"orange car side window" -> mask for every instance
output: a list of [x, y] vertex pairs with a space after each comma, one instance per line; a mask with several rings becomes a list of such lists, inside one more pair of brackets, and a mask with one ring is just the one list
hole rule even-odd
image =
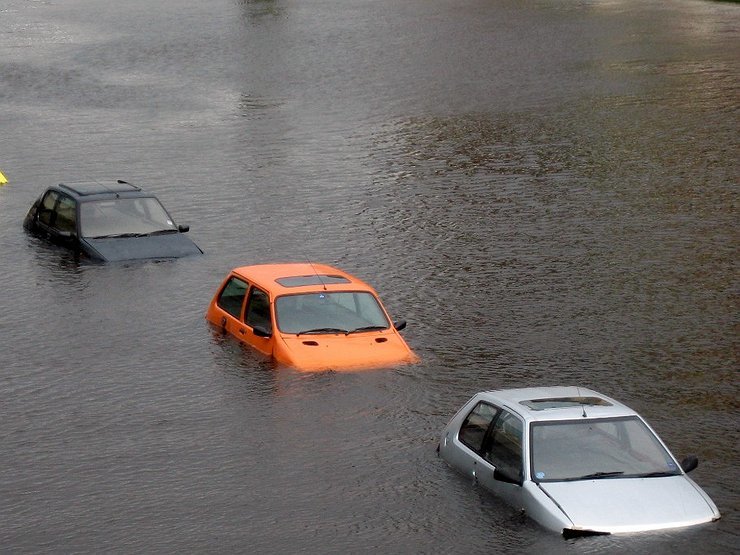
[[259, 326], [269, 332], [272, 328], [271, 322], [269, 296], [263, 291], [253, 287], [250, 293], [246, 311], [246, 324], [251, 327]]
[[217, 301], [217, 305], [225, 311], [238, 319], [241, 317], [241, 310], [248, 286], [247, 283], [233, 276], [224, 287]]

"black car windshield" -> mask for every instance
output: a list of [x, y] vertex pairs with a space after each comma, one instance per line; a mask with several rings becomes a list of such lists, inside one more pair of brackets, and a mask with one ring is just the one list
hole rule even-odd
[[582, 480], [616, 478], [666, 476], [680, 474], [678, 466], [651, 430], [637, 416], [605, 419], [585, 419], [549, 422], [534, 422], [531, 426], [531, 463], [532, 479], [537, 482]]
[[80, 216], [81, 236], [90, 238], [129, 235], [146, 235], [159, 232], [176, 232], [177, 228], [159, 201], [153, 197], [138, 197], [134, 198], [123, 198], [89, 201], [80, 204]]
[[347, 333], [388, 329], [389, 323], [375, 296], [368, 292], [335, 292], [324, 291], [320, 292], [279, 296], [275, 302], [277, 323], [279, 330], [284, 333], [306, 334], [333, 333]]

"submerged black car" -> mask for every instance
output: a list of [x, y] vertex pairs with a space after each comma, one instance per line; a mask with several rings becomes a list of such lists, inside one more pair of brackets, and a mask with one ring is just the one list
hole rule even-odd
[[102, 261], [119, 261], [137, 259], [159, 259], [180, 257], [202, 253], [201, 249], [183, 234], [189, 230], [189, 226], [177, 225], [157, 198], [138, 187], [122, 180], [106, 182], [78, 182], [50, 186], [33, 204], [24, 221], [24, 228], [34, 234], [71, 249], [84, 258]]

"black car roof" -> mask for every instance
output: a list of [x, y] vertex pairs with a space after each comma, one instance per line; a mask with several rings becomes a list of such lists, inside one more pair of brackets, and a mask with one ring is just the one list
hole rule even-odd
[[60, 183], [58, 187], [75, 196], [81, 197], [85, 197], [93, 195], [114, 195], [122, 193], [138, 193], [143, 192], [141, 188], [122, 180], [110, 181], [88, 181], [80, 182]]

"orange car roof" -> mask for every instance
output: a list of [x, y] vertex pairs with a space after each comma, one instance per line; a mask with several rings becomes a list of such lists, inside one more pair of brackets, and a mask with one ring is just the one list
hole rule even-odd
[[[285, 294], [292, 294], [326, 290], [345, 290], [366, 291], [377, 294], [371, 286], [359, 279], [337, 268], [323, 264], [321, 263], [298, 263], [262, 264], [237, 267], [231, 271], [247, 281], [263, 288], [275, 296]], [[299, 277], [311, 277], [316, 275], [323, 276], [334, 276], [346, 279], [345, 283], [319, 283], [307, 285], [298, 285], [286, 286], [278, 281], [284, 278]]]

